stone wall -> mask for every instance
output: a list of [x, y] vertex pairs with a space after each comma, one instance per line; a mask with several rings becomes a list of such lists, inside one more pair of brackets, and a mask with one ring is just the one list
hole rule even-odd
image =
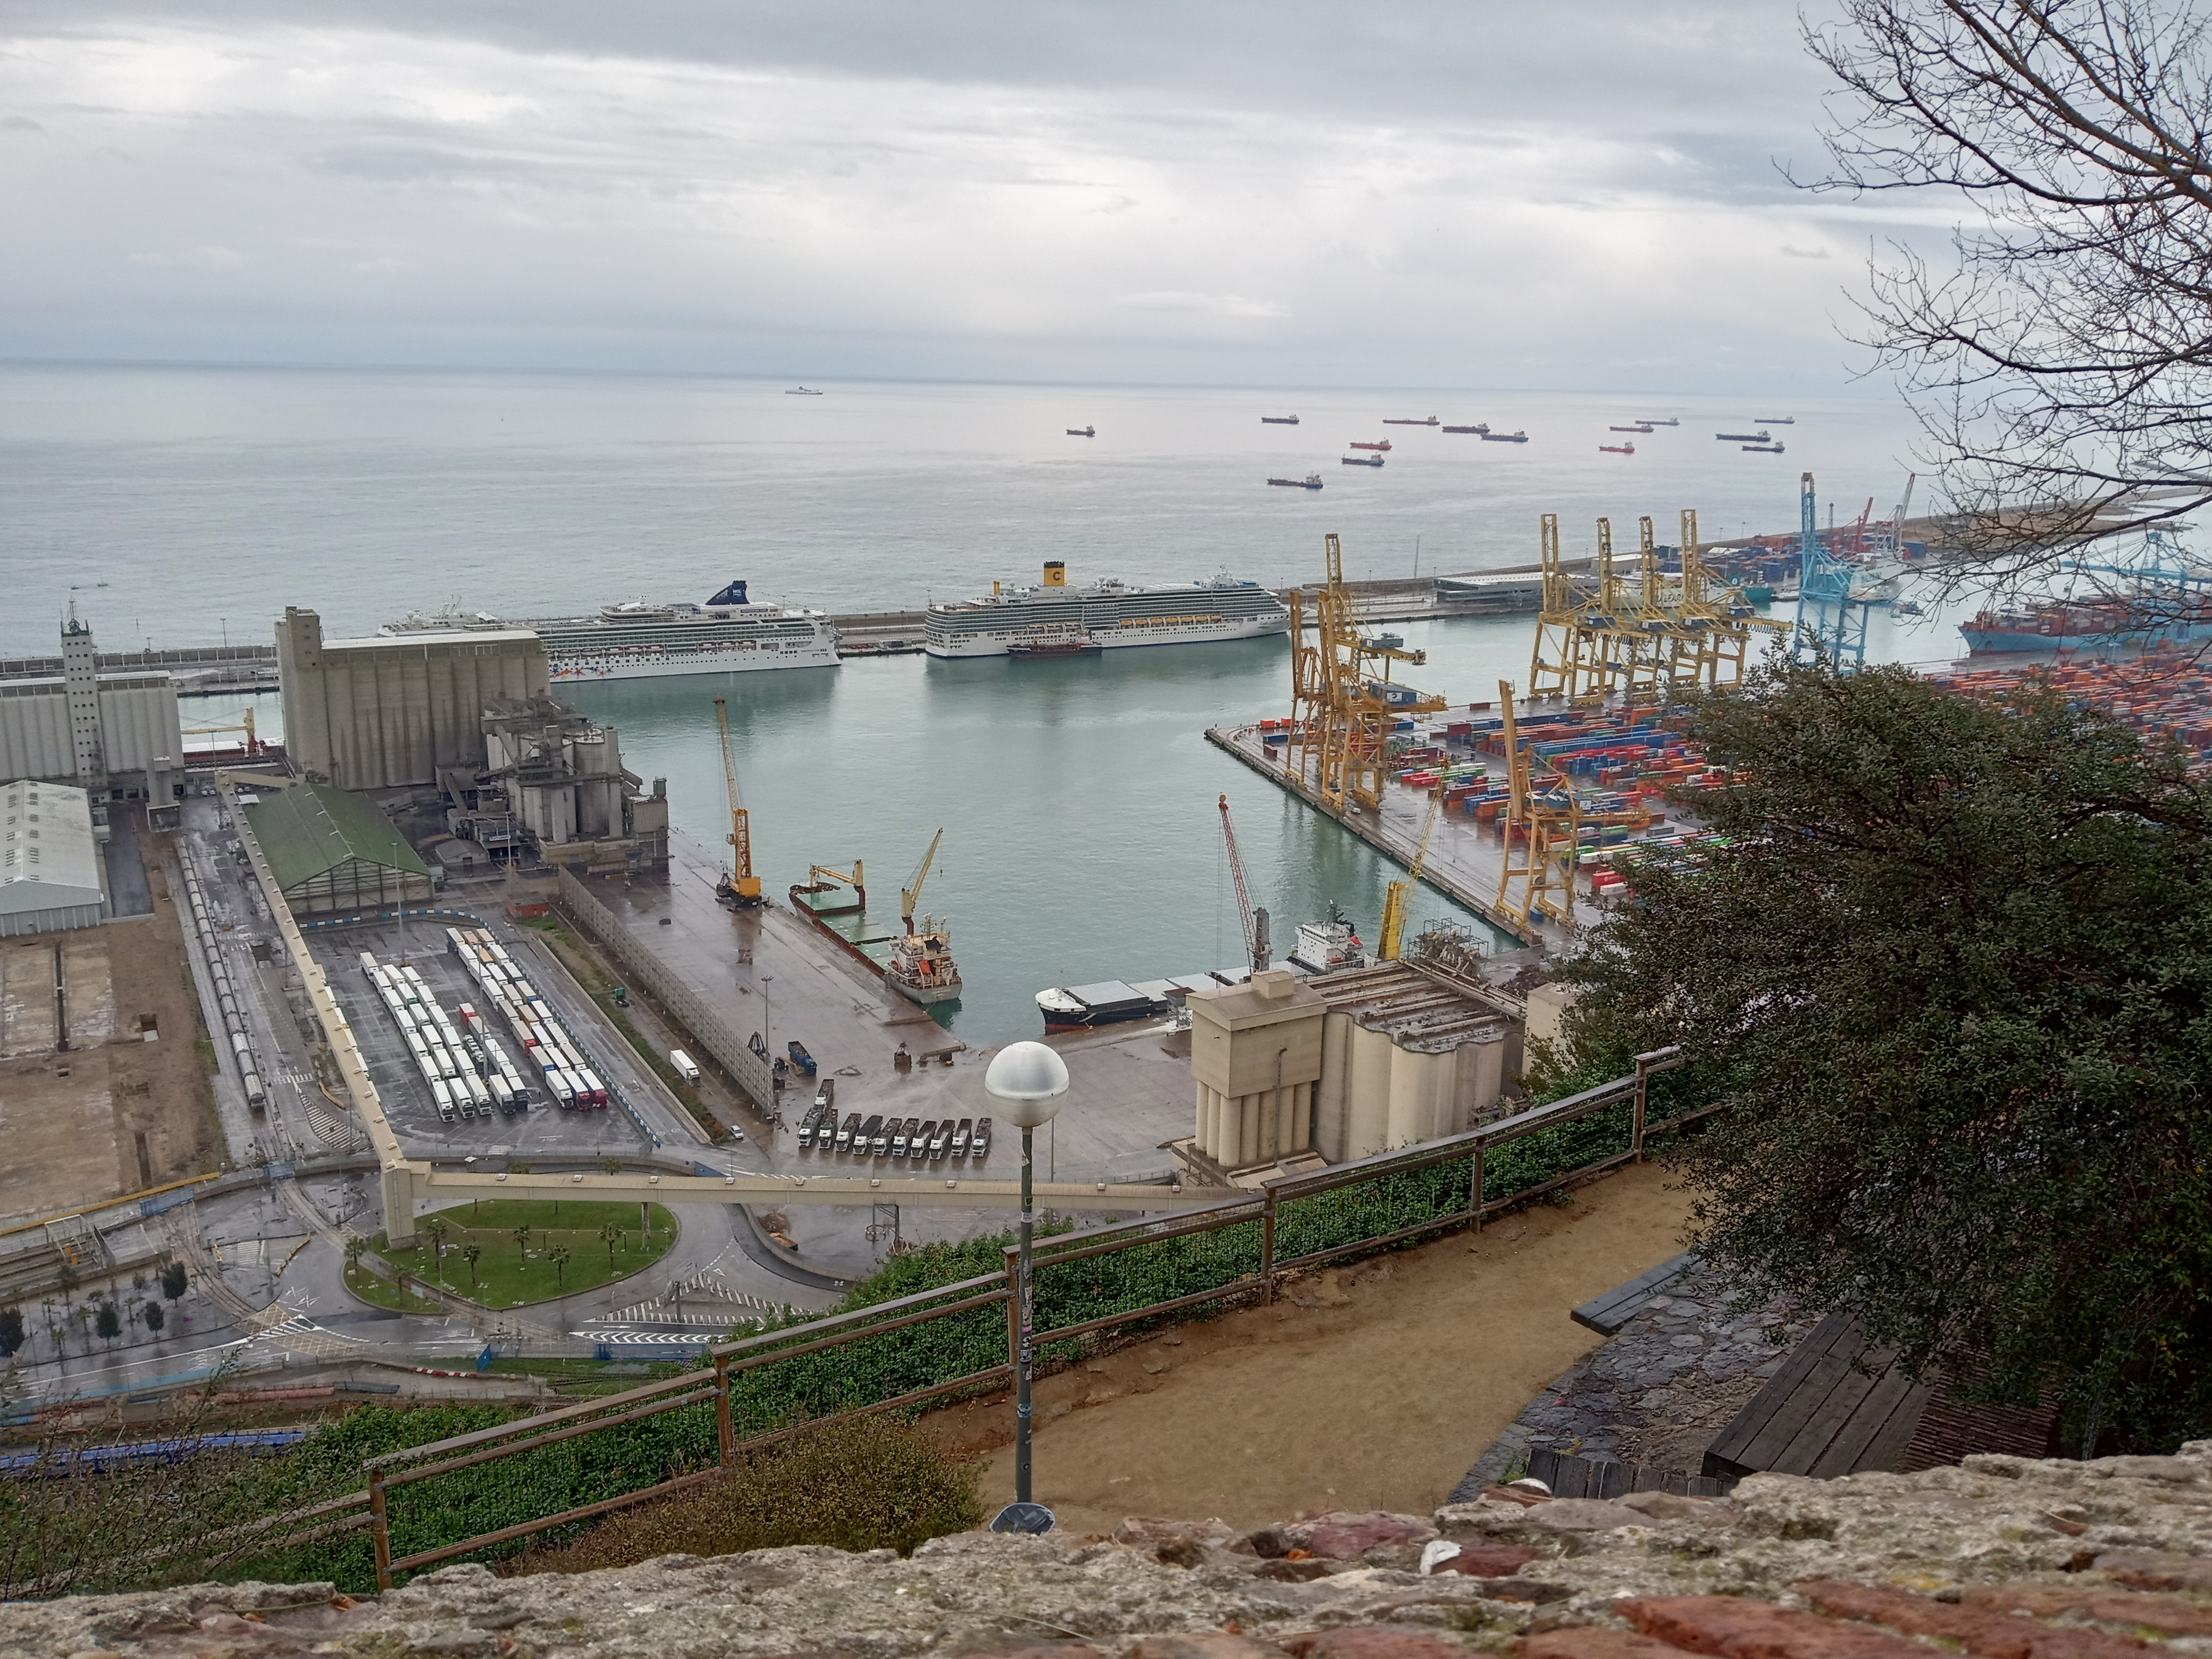
[[2126, 1659], [2204, 1651], [2212, 1635], [2212, 1442], [2195, 1442], [2176, 1455], [2063, 1463], [1986, 1455], [1913, 1475], [1863, 1474], [1831, 1481], [1754, 1474], [1723, 1501], [1646, 1493], [1609, 1503], [1497, 1486], [1426, 1518], [1376, 1514], [1312, 1515], [1241, 1535], [1224, 1524], [1130, 1520], [1109, 1537], [957, 1535], [924, 1545], [911, 1559], [799, 1547], [708, 1559], [672, 1556], [625, 1570], [509, 1579], [471, 1565], [434, 1571], [377, 1599], [334, 1597], [328, 1586], [245, 1584], [0, 1606], [0, 1654], [260, 1659], [312, 1654], [498, 1659], [708, 1659], [708, 1656], [956, 1656], [967, 1659], [1448, 1659], [1490, 1651], [1526, 1659], [1922, 1659], [1960, 1650], [1980, 1659]]

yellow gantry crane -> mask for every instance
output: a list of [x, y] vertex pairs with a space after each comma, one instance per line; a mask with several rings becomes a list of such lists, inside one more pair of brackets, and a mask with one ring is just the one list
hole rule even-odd
[[1376, 953], [1378, 960], [1395, 960], [1399, 957], [1410, 899], [1421, 878], [1427, 851], [1438, 821], [1446, 787], [1441, 778], [1430, 793], [1426, 813], [1406, 878], [1392, 881], [1387, 888]]
[[[909, 885], [901, 889], [901, 912], [904, 932], [911, 935], [916, 931], [914, 920], [918, 900], [945, 831], [941, 827], [936, 833]], [[860, 869], [857, 862], [854, 870], [854, 885], [858, 885]]]
[[726, 699], [718, 696], [714, 700], [726, 780], [726, 796], [732, 824], [726, 839], [732, 851], [732, 871], [726, 872], [715, 888], [718, 900], [734, 908], [756, 908], [763, 903], [761, 879], [753, 872], [750, 838], [749, 815], [741, 802], [727, 721]]
[[1654, 817], [1646, 807], [1609, 813], [1586, 810], [1570, 781], [1564, 778], [1540, 790], [1532, 781], [1528, 755], [1517, 734], [1511, 684], [1501, 680], [1499, 689], [1509, 782], [1508, 807], [1502, 826], [1504, 842], [1501, 874], [1496, 902], [1498, 908], [1524, 927], [1539, 915], [1568, 927], [1574, 926], [1575, 883], [1585, 827], [1648, 827]]
[[1293, 719], [1285, 763], [1286, 770], [1310, 786], [1330, 810], [1379, 812], [1390, 731], [1396, 720], [1443, 710], [1447, 700], [1390, 681], [1393, 664], [1423, 665], [1426, 653], [1370, 643], [1360, 636], [1351, 597], [1343, 579], [1340, 537], [1326, 536], [1326, 580], [1316, 598], [1315, 619], [1309, 631], [1301, 594], [1291, 599]]

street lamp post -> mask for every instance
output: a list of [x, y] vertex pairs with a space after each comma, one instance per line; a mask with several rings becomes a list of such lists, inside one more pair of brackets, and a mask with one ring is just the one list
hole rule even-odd
[[985, 1089], [1001, 1113], [1022, 1131], [1021, 1206], [1018, 1232], [1016, 1409], [1016, 1498], [991, 1522], [994, 1532], [1042, 1533], [1054, 1525], [1051, 1510], [1032, 1501], [1031, 1455], [1034, 1288], [1033, 1260], [1032, 1139], [1034, 1129], [1052, 1120], [1069, 1085], [1068, 1071], [1057, 1052], [1040, 1042], [1020, 1042], [1007, 1046], [993, 1059], [986, 1073]]

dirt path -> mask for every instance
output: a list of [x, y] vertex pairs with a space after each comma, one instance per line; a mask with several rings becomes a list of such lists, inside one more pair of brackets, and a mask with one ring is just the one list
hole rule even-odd
[[[1480, 1453], [1540, 1389], [1600, 1340], [1569, 1318], [1571, 1307], [1676, 1252], [1687, 1206], [1655, 1166], [1642, 1166], [1580, 1188], [1567, 1205], [1535, 1205], [1485, 1230], [1328, 1273], [1291, 1286], [1288, 1300], [1178, 1328], [1037, 1385], [1035, 1490], [1070, 1531], [1106, 1531], [1128, 1515], [1222, 1518], [1249, 1527], [1313, 1508], [1382, 1509], [1422, 1513], [1441, 1502]], [[938, 1413], [927, 1422], [952, 1443], [989, 1453], [982, 1489], [988, 1513], [1012, 1497], [1011, 1398]]]

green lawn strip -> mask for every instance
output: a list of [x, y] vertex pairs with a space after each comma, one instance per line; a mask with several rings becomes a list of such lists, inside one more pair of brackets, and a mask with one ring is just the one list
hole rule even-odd
[[576, 961], [568, 964], [571, 975], [714, 1143], [726, 1139], [730, 1132], [706, 1108], [692, 1088], [675, 1069], [665, 1055], [640, 1032], [612, 996], [613, 984], [594, 965], [584, 942], [557, 922], [538, 924], [547, 933], [568, 942], [575, 953]]
[[[486, 1369], [489, 1373], [532, 1376], [540, 1380], [565, 1397], [592, 1397], [624, 1392], [669, 1376], [682, 1375], [699, 1368], [696, 1365], [670, 1362], [605, 1361], [596, 1359], [519, 1357], [494, 1358]], [[474, 1355], [445, 1363], [462, 1370], [475, 1366]]]
[[389, 1280], [372, 1273], [359, 1263], [349, 1263], [344, 1269], [344, 1282], [349, 1291], [362, 1300], [376, 1306], [407, 1314], [439, 1314], [446, 1311], [441, 1304], [403, 1291]]
[[[641, 1233], [641, 1206], [621, 1201], [494, 1199], [461, 1205], [419, 1219], [416, 1245], [392, 1249], [380, 1232], [371, 1247], [396, 1268], [488, 1306], [513, 1306], [592, 1288], [640, 1270], [665, 1254], [677, 1236], [672, 1214], [661, 1205], [645, 1206], [649, 1231]], [[444, 1223], [442, 1261], [433, 1255], [431, 1225]], [[609, 1224], [623, 1231], [611, 1246], [599, 1233]], [[471, 1243], [481, 1249], [472, 1273], [464, 1250]], [[550, 1252], [565, 1247], [568, 1258], [558, 1269]], [[526, 1246], [514, 1237], [518, 1229], [528, 1229]]]

